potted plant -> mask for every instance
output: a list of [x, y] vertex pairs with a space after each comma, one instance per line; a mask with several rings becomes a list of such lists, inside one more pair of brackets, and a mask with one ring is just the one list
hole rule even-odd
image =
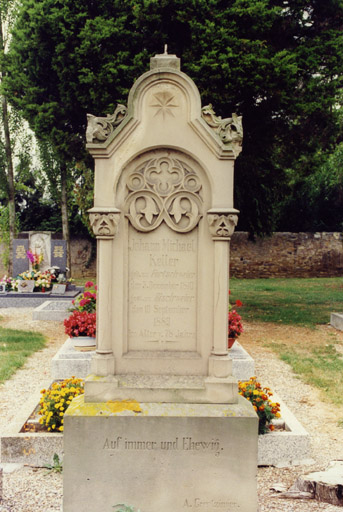
[[[243, 328], [241, 316], [237, 313], [236, 309], [232, 309], [232, 305], [229, 305], [228, 324], [228, 348], [230, 349], [234, 343], [236, 339], [240, 336], [243, 331]], [[243, 305], [241, 301], [236, 300], [236, 307], [240, 307]]]
[[85, 311], [89, 313], [94, 313], [96, 310], [97, 286], [91, 281], [85, 282], [84, 292], [76, 297], [72, 302], [72, 308], [70, 308], [70, 311], [74, 311], [76, 310], [81, 312]]
[[91, 313], [84, 311], [74, 310], [68, 318], [64, 320], [65, 331], [67, 335], [71, 338], [77, 338], [74, 343], [74, 347], [80, 349], [87, 350], [91, 350], [95, 348], [96, 344], [95, 338], [96, 334], [96, 312]]

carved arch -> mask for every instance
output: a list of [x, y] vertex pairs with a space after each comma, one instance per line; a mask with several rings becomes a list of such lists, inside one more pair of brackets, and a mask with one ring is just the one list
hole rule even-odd
[[203, 198], [202, 191], [203, 187], [201, 178], [195, 168], [183, 154], [176, 151], [163, 149], [152, 151], [146, 154], [146, 158], [140, 158], [132, 163], [125, 171], [125, 184], [124, 213], [133, 227], [137, 230], [143, 232], [153, 231], [164, 222], [174, 231], [184, 233], [191, 231], [198, 225], [200, 219], [203, 215]]

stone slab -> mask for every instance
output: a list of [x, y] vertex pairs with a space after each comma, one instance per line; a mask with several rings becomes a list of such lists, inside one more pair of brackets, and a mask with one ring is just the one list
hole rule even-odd
[[243, 381], [248, 380], [255, 375], [255, 365], [254, 360], [242, 346], [237, 340], [229, 351], [229, 354], [232, 359], [232, 375], [238, 380]]
[[39, 292], [36, 292], [29, 294], [13, 292], [8, 292], [4, 294], [1, 294], [0, 301], [0, 308], [11, 308], [13, 307], [18, 308], [23, 307], [27, 308], [30, 307], [34, 308], [37, 307], [43, 303], [52, 299], [55, 300], [61, 300], [72, 299], [76, 297], [82, 290], [83, 292], [83, 287], [76, 287], [75, 290], [66, 291], [64, 295], [51, 294], [51, 292], [47, 292], [43, 293]]
[[207, 512], [211, 509], [234, 512], [257, 512], [257, 489], [256, 484], [257, 462], [257, 418], [250, 403], [241, 398], [238, 404], [221, 405], [209, 404], [139, 404], [141, 412], [130, 410], [130, 403], [120, 413], [116, 403], [85, 404], [83, 395], [73, 401], [65, 416], [64, 447], [64, 512], [103, 510], [110, 512], [118, 504], [129, 504], [143, 512], [183, 512], [189, 508], [196, 508], [201, 512]]
[[68, 378], [72, 376], [80, 378], [85, 378], [90, 374], [91, 368], [91, 361], [94, 351], [82, 352], [75, 349], [72, 338], [68, 338], [53, 358], [51, 362], [51, 376], [53, 380], [58, 380]]
[[[20, 432], [23, 426], [32, 413], [36, 408], [40, 398], [38, 390], [37, 393], [33, 393], [14, 421], [6, 427], [6, 431], [1, 433], [1, 464], [25, 464], [38, 467], [43, 467], [46, 463], [52, 463], [54, 452], [61, 458], [63, 453], [63, 435], [58, 433], [44, 432], [35, 433], [33, 432]], [[50, 382], [42, 383], [42, 388], [49, 388]]]
[[343, 331], [343, 313], [331, 313], [330, 323], [331, 325], [332, 326], [337, 329]]
[[[68, 378], [72, 375], [82, 378], [87, 377], [91, 372], [91, 360], [94, 352], [80, 352], [74, 349], [69, 337], [51, 361], [51, 376], [53, 380]], [[254, 360], [240, 344], [236, 342], [230, 351], [230, 355], [232, 359], [232, 372], [234, 377], [239, 380], [247, 380], [255, 374], [255, 367]]]
[[311, 452], [310, 437], [308, 433], [282, 400], [274, 393], [272, 399], [274, 401], [280, 403], [281, 418], [285, 423], [285, 431], [276, 431], [270, 432], [264, 435], [260, 435], [258, 441], [258, 466], [265, 466], [288, 467], [288, 466], [309, 464], [313, 463], [311, 456]]
[[321, 502], [325, 502], [337, 506], [343, 507], [343, 461], [333, 461], [325, 471], [315, 472], [299, 477], [295, 483], [294, 488], [302, 491], [311, 493], [315, 499]]
[[71, 308], [72, 304], [71, 300], [61, 300], [55, 301], [46, 301], [40, 305], [33, 311], [32, 316], [33, 320], [56, 321], [62, 321], [70, 316], [69, 308]]

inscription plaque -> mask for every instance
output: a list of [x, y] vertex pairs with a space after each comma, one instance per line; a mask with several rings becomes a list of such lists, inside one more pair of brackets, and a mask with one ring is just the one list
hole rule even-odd
[[169, 350], [196, 351], [196, 329], [197, 281], [197, 230], [182, 234], [173, 232], [169, 227], [163, 224], [157, 230], [143, 234], [130, 227], [128, 246], [129, 262], [128, 339], [129, 350]]

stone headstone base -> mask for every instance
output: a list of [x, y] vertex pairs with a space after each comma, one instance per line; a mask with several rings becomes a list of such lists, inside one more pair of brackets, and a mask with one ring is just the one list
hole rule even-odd
[[227, 512], [257, 512], [257, 489], [256, 484], [257, 462], [257, 418], [251, 405], [240, 396], [237, 404], [224, 405], [206, 404], [170, 404], [122, 402], [84, 403], [83, 395], [73, 401], [65, 416], [64, 447], [64, 512], [93, 512], [97, 510], [107, 512], [119, 510], [118, 504], [129, 505], [142, 512], [183, 512], [196, 509], [200, 512], [218, 511]]
[[[236, 403], [238, 398], [238, 389], [237, 380], [233, 377], [219, 378], [208, 376], [153, 375], [140, 375], [134, 374], [102, 376], [90, 374], [85, 381], [85, 390], [86, 402], [97, 403], [101, 397], [102, 401], [117, 400], [125, 400], [134, 397], [141, 402], [151, 403], [160, 402], [166, 403], [211, 404], [229, 404]], [[92, 362], [97, 355], [98, 354], [94, 354]]]
[[[91, 362], [94, 352], [80, 352], [75, 350], [72, 339], [68, 338], [51, 361], [51, 376], [53, 380], [68, 378], [73, 375], [77, 377], [84, 378], [88, 376], [91, 372]], [[232, 360], [232, 375], [238, 380], [249, 380], [255, 373], [255, 367], [254, 360], [237, 341], [230, 351], [230, 355]], [[33, 319], [39, 319], [34, 316]], [[39, 309], [37, 308], [33, 314]]]

